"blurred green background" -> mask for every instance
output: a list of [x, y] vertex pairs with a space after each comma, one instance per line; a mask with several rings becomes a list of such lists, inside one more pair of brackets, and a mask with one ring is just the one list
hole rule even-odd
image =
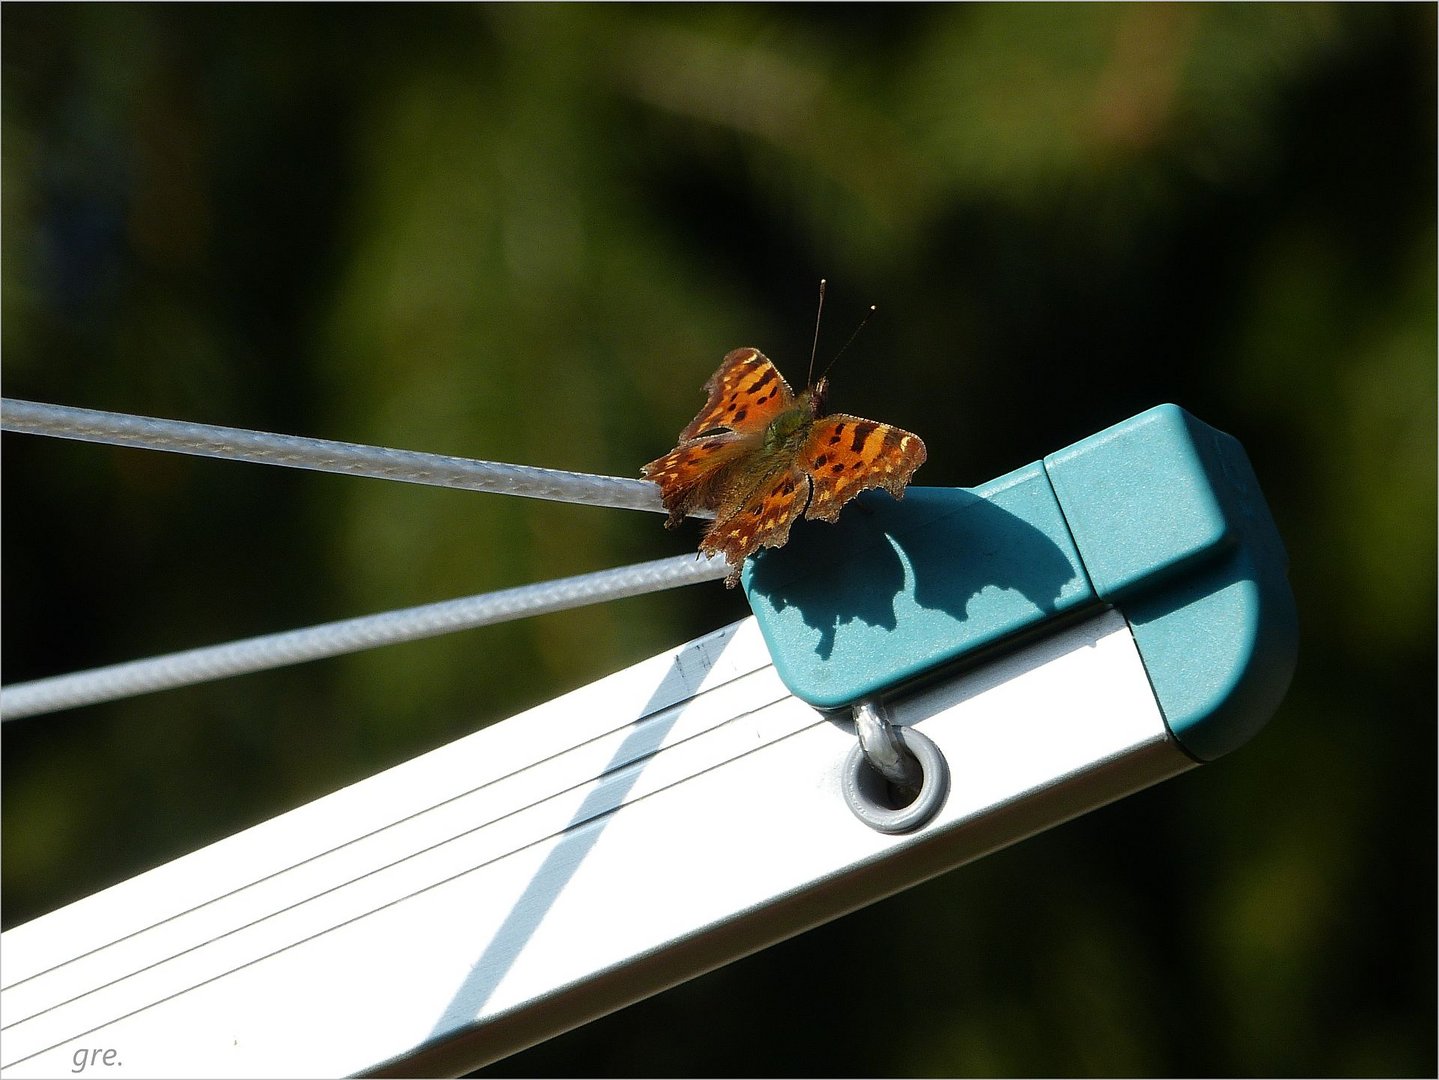
[[[1293, 690], [1265, 732], [1237, 754], [495, 1065], [489, 1075], [1434, 1075], [1436, 1070], [1435, 585], [1436, 160], [1435, 5], [1271, 6], [3, 6], [3, 388], [8, 396], [625, 476], [665, 450], [702, 401], [700, 386], [729, 348], [755, 343], [802, 383], [819, 277], [831, 282], [823, 352], [835, 350], [871, 302], [880, 312], [834, 372], [833, 406], [919, 431], [931, 452], [918, 484], [975, 485], [1158, 402], [1175, 401], [1246, 444], [1288, 545], [1303, 637]], [[5, 435], [2, 674], [7, 682], [683, 552], [699, 533], [666, 533], [657, 517]], [[3, 917], [9, 927], [747, 613], [742, 596], [712, 584], [4, 726]]]

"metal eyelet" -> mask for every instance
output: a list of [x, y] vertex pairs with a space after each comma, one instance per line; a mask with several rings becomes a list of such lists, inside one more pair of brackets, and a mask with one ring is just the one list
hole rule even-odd
[[929, 821], [942, 806], [948, 793], [949, 772], [943, 755], [935, 743], [917, 730], [890, 725], [872, 702], [862, 702], [853, 708], [859, 739], [846, 760], [842, 776], [843, 795], [852, 812], [867, 825], [879, 831], [894, 834], [914, 831]]

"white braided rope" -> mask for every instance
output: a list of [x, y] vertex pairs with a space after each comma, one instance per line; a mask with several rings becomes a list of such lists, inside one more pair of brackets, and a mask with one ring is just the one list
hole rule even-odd
[[431, 637], [446, 633], [724, 577], [729, 570], [725, 560], [684, 555], [529, 585], [175, 653], [0, 688], [0, 719], [5, 721], [343, 654], [362, 649]]
[[[0, 688], [0, 720], [9, 720], [271, 668], [723, 577], [729, 571], [724, 561], [682, 556], [567, 578], [109, 666]], [[531, 467], [4, 398], [0, 400], [0, 430], [407, 482], [619, 508], [664, 512], [657, 486], [649, 481]]]
[[647, 480], [578, 473], [280, 434], [147, 417], [5, 398], [0, 401], [0, 429], [101, 443], [408, 482], [618, 508], [663, 512], [657, 485]]

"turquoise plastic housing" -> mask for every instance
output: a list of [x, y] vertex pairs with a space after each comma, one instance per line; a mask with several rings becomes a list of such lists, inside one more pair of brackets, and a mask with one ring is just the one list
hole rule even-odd
[[795, 695], [819, 708], [838, 708], [894, 690], [918, 678], [1014, 645], [1062, 620], [1105, 604], [1120, 610], [1129, 624], [1167, 724], [1179, 745], [1199, 761], [1212, 760], [1245, 742], [1267, 721], [1287, 689], [1297, 654], [1297, 626], [1285, 551], [1246, 455], [1237, 440], [1204, 424], [1177, 406], [1163, 404], [975, 489], [912, 488], [898, 501], [881, 492], [866, 492], [834, 524], [800, 522], [784, 548], [764, 550], [746, 563], [742, 581], [780, 677]]

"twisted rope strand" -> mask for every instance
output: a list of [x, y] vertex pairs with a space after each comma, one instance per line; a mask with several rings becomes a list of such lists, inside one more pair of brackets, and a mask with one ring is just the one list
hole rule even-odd
[[645, 480], [580, 473], [164, 419], [5, 398], [0, 400], [0, 429], [93, 442], [423, 484], [617, 508], [664, 512], [657, 485]]
[[[727, 572], [725, 562], [681, 556], [635, 565], [150, 658], [0, 688], [0, 721], [36, 715], [305, 661], [723, 577]], [[578, 473], [3, 398], [0, 402], [0, 430], [391, 480], [617, 508], [664, 512], [657, 485], [645, 480]]]
[[534, 584], [175, 653], [0, 688], [0, 720], [5, 721], [303, 662], [378, 646], [421, 639], [455, 631], [721, 578], [729, 571], [725, 560], [684, 555]]

